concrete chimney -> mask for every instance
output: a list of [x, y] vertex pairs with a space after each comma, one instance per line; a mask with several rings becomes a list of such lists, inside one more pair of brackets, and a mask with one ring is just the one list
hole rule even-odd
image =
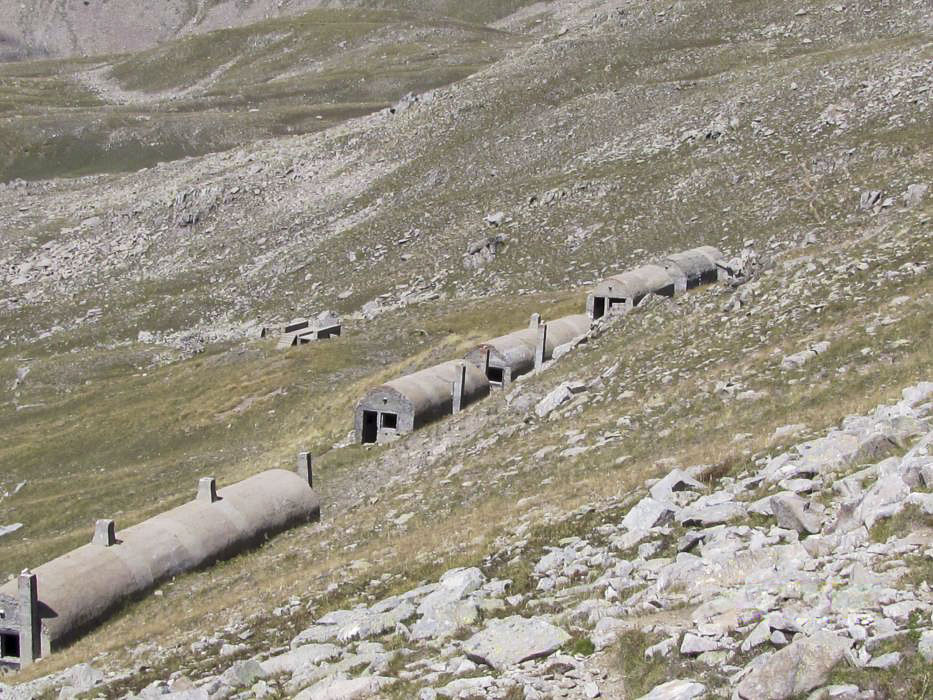
[[454, 381], [452, 389], [452, 413], [456, 414], [462, 410], [463, 395], [466, 376], [466, 365], [463, 361], [458, 364], [458, 372], [457, 379]]
[[196, 500], [208, 503], [216, 502], [218, 499], [216, 487], [216, 481], [214, 477], [204, 477], [199, 480]]
[[313, 488], [313, 458], [310, 452], [303, 451], [298, 453], [297, 462], [297, 472], [302, 478], [306, 480], [309, 486]]
[[95, 531], [93, 536], [92, 543], [99, 546], [108, 547], [112, 546], [116, 543], [115, 530], [115, 525], [113, 519], [98, 519], [95, 524]]
[[28, 570], [24, 570], [20, 575], [18, 581], [19, 607], [20, 612], [19, 629], [20, 659], [19, 657], [20, 669], [31, 665], [41, 655], [40, 634], [40, 623], [38, 607], [37, 582], [37, 576]]
[[534, 365], [536, 371], [540, 369], [544, 362], [546, 349], [548, 327], [546, 323], [538, 326], [538, 332], [535, 353], [535, 361]]

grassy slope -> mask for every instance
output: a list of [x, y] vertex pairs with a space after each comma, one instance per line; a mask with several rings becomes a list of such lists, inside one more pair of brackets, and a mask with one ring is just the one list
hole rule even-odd
[[[484, 67], [517, 41], [514, 37], [476, 25], [407, 12], [321, 9], [297, 16], [188, 36], [140, 53], [121, 56], [0, 65], [0, 116], [9, 115], [0, 125], [0, 180], [22, 177], [31, 179], [137, 169], [158, 162], [227, 148], [269, 136], [318, 131], [350, 118], [386, 107], [408, 92], [421, 92], [449, 83]], [[79, 77], [88, 70], [101, 72], [100, 82], [113, 87], [103, 92]]]

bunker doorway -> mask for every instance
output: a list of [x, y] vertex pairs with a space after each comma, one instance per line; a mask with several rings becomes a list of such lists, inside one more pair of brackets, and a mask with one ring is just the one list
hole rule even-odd
[[7, 659], [20, 659], [20, 642], [18, 633], [0, 632], [0, 658]]
[[593, 314], [593, 319], [598, 319], [604, 316], [606, 312], [605, 305], [606, 299], [603, 297], [594, 297]]
[[503, 385], [504, 379], [504, 368], [489, 366], [486, 371], [487, 377], [490, 383], [499, 386]]
[[378, 433], [377, 412], [373, 411], [363, 410], [362, 437], [362, 444], [376, 443]]

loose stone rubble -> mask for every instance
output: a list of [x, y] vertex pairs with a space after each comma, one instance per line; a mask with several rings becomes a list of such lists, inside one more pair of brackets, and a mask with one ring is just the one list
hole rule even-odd
[[[873, 691], [832, 683], [832, 673], [843, 666], [876, 673], [903, 663], [906, 654], [933, 660], [933, 593], [927, 583], [908, 584], [911, 566], [928, 566], [933, 554], [930, 520], [923, 520], [933, 464], [933, 381], [906, 388], [900, 401], [844, 420], [840, 428], [757, 461], [744, 472], [706, 484], [692, 475], [701, 471], [676, 468], [624, 500], [599, 505], [607, 520], [584, 536], [569, 537], [530, 553], [522, 530], [496, 541], [499, 550], [477, 567], [452, 569], [435, 581], [367, 605], [327, 612], [293, 638], [290, 648], [272, 650], [232, 664], [223, 673], [192, 681], [177, 678], [153, 683], [133, 698], [262, 698], [280, 692], [305, 699], [375, 697], [390, 687], [422, 699], [483, 697], [566, 698], [617, 697], [621, 679], [612, 675], [614, 654], [640, 654], [650, 661], [691, 663], [691, 677], [670, 678], [642, 697], [654, 700], [705, 696], [780, 700], [819, 690], [813, 697], [877, 698]], [[516, 591], [514, 581], [491, 577], [483, 572], [503, 557], [528, 563], [532, 584]], [[2, 690], [12, 699], [34, 697], [57, 682], [44, 679]], [[881, 540], [871, 528], [896, 516], [921, 518]], [[634, 631], [652, 642], [635, 648], [628, 640]]]

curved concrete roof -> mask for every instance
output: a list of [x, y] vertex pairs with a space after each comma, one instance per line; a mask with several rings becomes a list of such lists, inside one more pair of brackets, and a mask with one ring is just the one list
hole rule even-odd
[[556, 319], [548, 323], [546, 358], [551, 356], [555, 348], [568, 342], [588, 332], [591, 326], [591, 320], [587, 314], [576, 314]]
[[636, 299], [674, 285], [674, 281], [668, 271], [658, 265], [648, 264], [607, 278], [598, 284], [591, 293], [595, 296], [626, 299]]
[[[483, 363], [485, 350], [489, 348], [497, 364], [510, 367], [514, 376], [530, 371], [534, 366], [538, 334], [538, 328], [530, 328], [510, 333], [490, 340], [479, 346], [466, 355], [466, 360], [480, 367]], [[564, 344], [589, 331], [591, 321], [586, 314], [577, 314], [547, 322], [547, 335], [545, 345], [544, 359], [549, 359], [557, 346]]]
[[395, 391], [411, 402], [415, 414], [432, 412], [437, 406], [451, 400], [453, 383], [459, 379], [461, 366], [465, 366], [466, 374], [462, 397], [462, 407], [489, 394], [489, 383], [483, 371], [470, 363], [461, 361], [448, 361], [385, 383], [384, 387]]
[[478, 366], [482, 365], [486, 348], [490, 350], [492, 357], [498, 365], [510, 367], [514, 373], [526, 372], [533, 368], [537, 343], [538, 330], [529, 328], [507, 334], [487, 341], [470, 352], [466, 357], [468, 361]]
[[[293, 472], [277, 469], [264, 472], [218, 491], [219, 500], [212, 502], [194, 500], [116, 533], [117, 544], [108, 547], [94, 544], [85, 545], [36, 568], [40, 614], [44, 633], [52, 643], [70, 638], [99, 620], [129, 597], [144, 591], [163, 580], [231, 555], [261, 541], [266, 536], [319, 517], [321, 501], [305, 479]], [[16, 580], [0, 587], [0, 593], [16, 594]]]

